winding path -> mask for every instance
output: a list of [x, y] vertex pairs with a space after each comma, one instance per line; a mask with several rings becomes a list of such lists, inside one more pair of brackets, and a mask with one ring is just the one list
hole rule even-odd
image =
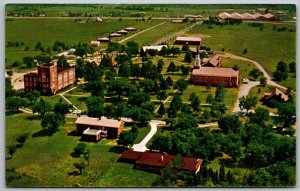
[[155, 120], [151, 120], [149, 123], [151, 127], [151, 129], [149, 133], [147, 135], [140, 143], [136, 144], [133, 145], [132, 148], [134, 151], [146, 152], [144, 151], [148, 150], [146, 146], [146, 145], [152, 137], [153, 137], [157, 130], [157, 126], [160, 125], [165, 125], [166, 123], [165, 121]]

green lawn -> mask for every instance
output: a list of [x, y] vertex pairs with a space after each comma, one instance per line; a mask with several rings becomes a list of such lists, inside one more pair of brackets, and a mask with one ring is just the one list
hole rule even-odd
[[[35, 51], [35, 45], [39, 40], [43, 47], [47, 48], [48, 46], [52, 48], [53, 43], [57, 40], [61, 41], [71, 46], [79, 42], [84, 42], [88, 43], [92, 40], [98, 37], [107, 36], [111, 33], [129, 26], [135, 27], [138, 29], [137, 32], [150, 27], [158, 24], [162, 22], [161, 20], [157, 21], [157, 20], [150, 22], [144, 22], [133, 20], [124, 20], [120, 21], [116, 20], [104, 20], [103, 22], [93, 23], [84, 23], [74, 22], [75, 18], [73, 19], [48, 19], [45, 18], [41, 19], [14, 19], [5, 23], [6, 33], [6, 42], [22, 42], [25, 44], [21, 47], [10, 47], [6, 48], [6, 66], [10, 65], [16, 60], [22, 61], [23, 57], [28, 56], [32, 56], [36, 55], [40, 53], [39, 51]], [[27, 45], [31, 51], [24, 51], [24, 49]], [[53, 56], [57, 53], [53, 52]], [[126, 35], [128, 36], [133, 33]]]
[[137, 144], [141, 142], [149, 132], [150, 132], [151, 128], [148, 124], [147, 126], [141, 127], [138, 128], [138, 135], [136, 139], [134, 140], [134, 144]]
[[[67, 134], [75, 130], [74, 119], [66, 119], [66, 125], [60, 128], [58, 132], [51, 136], [44, 136], [39, 133], [41, 129], [40, 121], [32, 118], [31, 115], [17, 113], [19, 114], [6, 114], [6, 146], [16, 144], [15, 138], [20, 135], [28, 132], [30, 135], [22, 148], [18, 148], [12, 159], [6, 154], [6, 169], [14, 169], [15, 173], [21, 175], [21, 179], [15, 179], [6, 184], [9, 187], [69, 187], [79, 184], [82, 186], [97, 187], [131, 187], [135, 186], [144, 187], [149, 187], [155, 179], [157, 175], [133, 169], [133, 165], [131, 164], [117, 162], [119, 155], [118, 148], [115, 140], [102, 140], [98, 143], [86, 143], [90, 152], [90, 162], [86, 174], [80, 175], [69, 175], [75, 170], [73, 163], [84, 159], [74, 158], [70, 155], [81, 137], [69, 135]], [[7, 174], [13, 174], [9, 170]]]
[[[203, 41], [204, 45], [209, 47], [216, 51], [220, 51], [224, 47], [225, 52], [229, 52], [258, 61], [266, 70], [271, 75], [275, 71], [277, 63], [282, 60], [287, 63], [292, 62], [296, 60], [296, 33], [287, 31], [290, 29], [295, 30], [295, 23], [264, 23], [264, 27], [262, 31], [257, 27], [252, 27], [248, 26], [248, 22], [244, 22], [239, 25], [232, 25], [223, 27], [214, 25], [212, 29], [208, 29], [206, 25], [198, 25], [187, 33], [192, 34], [203, 34]], [[295, 78], [282, 84], [291, 86], [295, 89]], [[279, 32], [272, 27], [275, 27], [279, 28], [284, 26], [288, 28], [286, 32]], [[248, 50], [247, 54], [243, 54], [244, 49]]]

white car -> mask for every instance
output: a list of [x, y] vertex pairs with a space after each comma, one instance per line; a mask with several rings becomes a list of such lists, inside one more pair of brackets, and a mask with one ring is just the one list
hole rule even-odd
[[243, 84], [248, 84], [250, 80], [248, 78], [244, 78], [242, 81]]
[[73, 109], [72, 114], [81, 114], [83, 112], [80, 110], [74, 110]]

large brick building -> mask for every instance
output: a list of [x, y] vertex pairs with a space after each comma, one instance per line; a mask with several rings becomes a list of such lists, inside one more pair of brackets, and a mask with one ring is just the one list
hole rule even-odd
[[80, 116], [82, 117], [78, 117], [75, 123], [76, 123], [76, 130], [78, 134], [82, 136], [83, 139], [91, 141], [98, 141], [102, 138], [100, 137], [103, 136], [114, 139], [118, 138], [118, 137], [123, 130], [124, 128], [124, 122], [120, 120], [108, 119], [106, 117], [96, 118], [84, 116]]
[[208, 85], [208, 84], [216, 86], [222, 84], [226, 87], [238, 87], [239, 85], [239, 71], [234, 70], [231, 68], [211, 67], [207, 67], [201, 66], [201, 62], [199, 54], [196, 57], [195, 61], [195, 65], [191, 72], [190, 81], [195, 84], [204, 85]]
[[25, 92], [33, 91], [34, 90], [39, 88], [43, 94], [56, 94], [59, 90], [68, 86], [75, 83], [75, 67], [58, 67], [56, 64], [52, 63], [50, 64], [43, 64], [38, 66], [38, 70], [36, 74], [36, 72], [31, 72], [24, 75], [24, 86]]

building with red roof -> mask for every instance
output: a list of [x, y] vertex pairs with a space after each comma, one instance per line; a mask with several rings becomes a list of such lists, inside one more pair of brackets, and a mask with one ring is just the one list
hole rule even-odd
[[[174, 160], [175, 156], [163, 153], [155, 152], [141, 152], [129, 150], [125, 150], [120, 156], [118, 161], [127, 162], [129, 162], [135, 164], [137, 168], [157, 172], [161, 169], [167, 167], [170, 162]], [[181, 165], [178, 170], [185, 170], [194, 172], [195, 174], [199, 172], [202, 164], [203, 160], [201, 159], [186, 157], [181, 157]]]

